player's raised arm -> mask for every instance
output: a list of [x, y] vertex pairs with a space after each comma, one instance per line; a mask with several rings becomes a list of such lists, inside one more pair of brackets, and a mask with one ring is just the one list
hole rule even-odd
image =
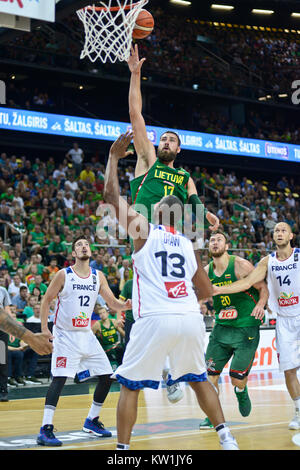
[[137, 45], [131, 48], [131, 54], [128, 60], [128, 66], [131, 73], [129, 93], [129, 109], [130, 119], [134, 135], [134, 144], [138, 159], [136, 169], [136, 176], [143, 174], [153, 165], [156, 159], [156, 155], [154, 146], [148, 138], [144, 119], [142, 113], [141, 75], [141, 68], [145, 60], [146, 59], [139, 59], [138, 46]]
[[105, 173], [104, 186], [104, 190], [103, 195], [106, 202], [114, 206], [116, 212], [116, 216], [120, 223], [124, 228], [133, 240], [134, 247], [135, 251], [140, 250], [146, 242], [149, 231], [149, 224], [147, 219], [130, 207], [124, 198], [120, 196], [120, 191], [118, 175], [118, 160], [127, 156], [126, 150], [133, 136], [132, 132], [127, 132], [126, 134], [122, 134], [112, 145], [110, 150], [109, 157]]
[[252, 270], [248, 276], [241, 279], [229, 285], [218, 287], [214, 286], [213, 291], [213, 295], [228, 294], [240, 292], [244, 291], [248, 289], [252, 286], [264, 280], [267, 274], [268, 266], [268, 256], [260, 261], [254, 270]]

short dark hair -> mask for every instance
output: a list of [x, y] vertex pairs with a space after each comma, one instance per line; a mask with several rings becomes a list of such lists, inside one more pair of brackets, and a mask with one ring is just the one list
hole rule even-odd
[[79, 237], [78, 235], [72, 243], [72, 251], [74, 251], [75, 245], [77, 242], [77, 241], [81, 240], [85, 240], [89, 242], [88, 238], [84, 235], [80, 235]]
[[[178, 222], [183, 219], [184, 206], [181, 200], [176, 196], [172, 195], [169, 195], [164, 197], [160, 200], [156, 209], [158, 211], [160, 211], [159, 219], [160, 219], [159, 223], [165, 223], [162, 219], [162, 214], [160, 210], [162, 206], [166, 206], [173, 210], [170, 214], [170, 218], [169, 222], [171, 226], [175, 227]], [[176, 207], [180, 208], [178, 213], [176, 213]]]
[[220, 229], [216, 229], [218, 230], [213, 231], [210, 235], [209, 239], [211, 239], [212, 236], [219, 234], [223, 235], [225, 239], [226, 243], [230, 242], [229, 241], [228, 238], [228, 236], [225, 232]]

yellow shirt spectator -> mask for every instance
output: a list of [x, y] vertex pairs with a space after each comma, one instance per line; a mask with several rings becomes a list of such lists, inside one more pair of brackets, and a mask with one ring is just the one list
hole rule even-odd
[[95, 173], [92, 171], [90, 166], [88, 165], [87, 165], [85, 170], [81, 171], [79, 180], [92, 184], [95, 182], [96, 178]]

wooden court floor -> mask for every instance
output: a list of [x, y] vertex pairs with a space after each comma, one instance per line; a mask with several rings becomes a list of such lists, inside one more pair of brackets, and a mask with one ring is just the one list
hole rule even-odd
[[[238, 442], [240, 450], [300, 450], [292, 441], [292, 436], [300, 432], [288, 430], [288, 424], [294, 414], [294, 407], [284, 385], [283, 376], [275, 371], [252, 374], [249, 378], [248, 387], [252, 403], [252, 411], [249, 417], [243, 418], [239, 413], [236, 398], [226, 375], [220, 384], [220, 398], [226, 420]], [[140, 393], [138, 416], [131, 443], [131, 450], [220, 450], [215, 430], [198, 430], [199, 420], [205, 416], [198, 406], [194, 393], [189, 386], [184, 386], [184, 399], [176, 404], [170, 404], [167, 399], [165, 387], [155, 391], [147, 389]], [[119, 392], [110, 393], [101, 412], [101, 419], [107, 428], [112, 429], [113, 437], [104, 439], [93, 438], [80, 431], [92, 400], [92, 388], [91, 393], [82, 395], [61, 396], [55, 415], [54, 424], [56, 436], [63, 441], [63, 446], [57, 450], [115, 450], [116, 442], [116, 408]], [[41, 425], [44, 403], [44, 398], [12, 399], [7, 403], [0, 403], [0, 450], [45, 450], [50, 448], [36, 446], [35, 439]]]

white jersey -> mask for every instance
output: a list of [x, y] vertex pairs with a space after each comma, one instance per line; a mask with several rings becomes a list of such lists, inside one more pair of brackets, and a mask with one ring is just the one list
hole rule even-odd
[[276, 253], [276, 251], [269, 255], [268, 264], [268, 272], [267, 279], [270, 296], [269, 297], [269, 303], [271, 310], [284, 317], [294, 317], [300, 315], [300, 306], [299, 302], [300, 296], [300, 248], [294, 248], [290, 257], [285, 260], [278, 260]]
[[135, 319], [146, 316], [178, 314], [182, 315], [200, 313], [200, 309], [198, 301], [193, 288], [192, 279], [197, 269], [197, 263], [191, 242], [185, 236], [171, 228], [160, 225], [149, 224], [149, 233], [147, 241], [140, 251], [132, 255], [134, 271], [132, 303], [133, 307], [133, 315]]
[[91, 331], [91, 318], [98, 295], [99, 294], [100, 284], [99, 276], [95, 268], [90, 268], [90, 273], [88, 277], [83, 278], [76, 274], [72, 267], [64, 268], [65, 274], [65, 282], [62, 291], [58, 294], [56, 303], [54, 324], [60, 329], [78, 331]]

